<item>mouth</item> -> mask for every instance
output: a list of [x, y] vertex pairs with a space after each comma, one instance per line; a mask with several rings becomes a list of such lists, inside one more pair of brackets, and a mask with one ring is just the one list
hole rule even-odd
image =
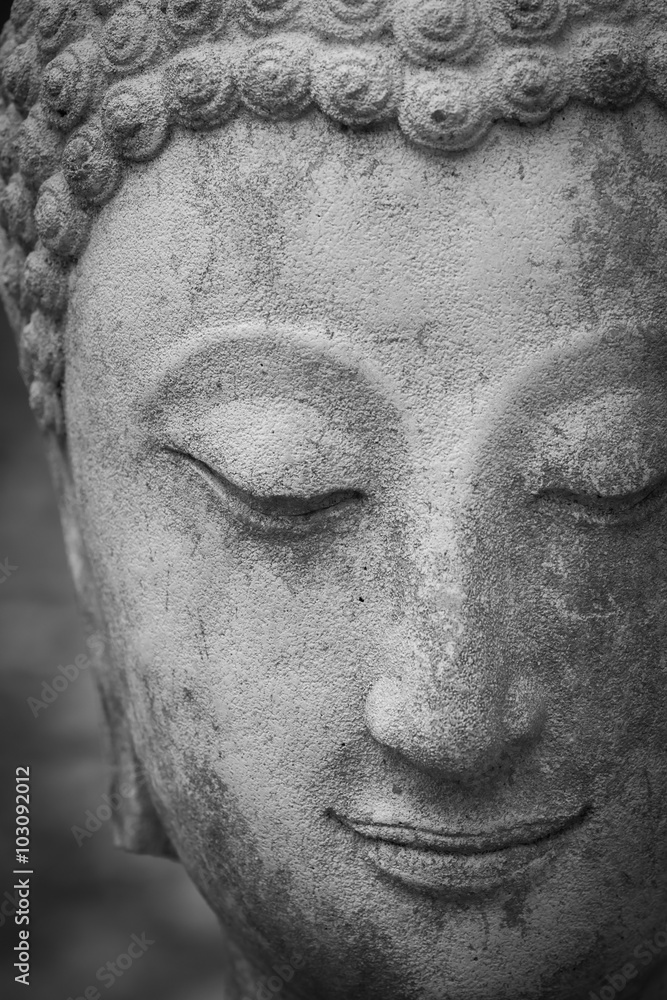
[[352, 819], [334, 812], [330, 814], [350, 836], [354, 845], [364, 853], [367, 861], [382, 874], [414, 888], [452, 894], [472, 894], [492, 891], [518, 881], [531, 881], [554, 860], [559, 851], [565, 849], [589, 815], [591, 806], [585, 805], [575, 813], [520, 821], [490, 830], [474, 831], [435, 830], [400, 821], [392, 823]]

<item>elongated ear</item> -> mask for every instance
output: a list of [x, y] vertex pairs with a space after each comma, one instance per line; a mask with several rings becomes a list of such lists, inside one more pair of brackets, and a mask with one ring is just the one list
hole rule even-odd
[[108, 631], [99, 602], [93, 574], [80, 527], [75, 497], [64, 436], [46, 432], [46, 446], [59, 506], [66, 551], [83, 617], [97, 686], [101, 699], [106, 726], [108, 752], [112, 769], [110, 800], [112, 804], [112, 824], [115, 845], [127, 851], [173, 858], [177, 856], [154, 805], [144, 770], [137, 756], [123, 697], [122, 679], [109, 660]]
[[176, 859], [177, 855], [160, 819], [151, 796], [146, 775], [137, 757], [130, 732], [126, 713], [103, 694], [103, 704], [110, 738], [113, 769], [110, 793], [114, 845], [129, 852]]

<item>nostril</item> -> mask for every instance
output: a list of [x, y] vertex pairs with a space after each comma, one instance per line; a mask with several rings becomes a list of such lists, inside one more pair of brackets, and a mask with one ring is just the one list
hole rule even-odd
[[373, 685], [367, 697], [365, 707], [365, 719], [368, 730], [377, 742], [388, 747], [393, 747], [401, 738], [401, 730], [405, 728], [406, 724], [414, 723], [414, 719], [408, 719], [409, 706], [406, 702], [403, 686], [397, 678], [383, 676]]
[[511, 684], [507, 695], [505, 715], [505, 723], [509, 738], [514, 741], [533, 740], [539, 735], [545, 725], [547, 710], [547, 700], [546, 693], [538, 681], [531, 677], [520, 677]]

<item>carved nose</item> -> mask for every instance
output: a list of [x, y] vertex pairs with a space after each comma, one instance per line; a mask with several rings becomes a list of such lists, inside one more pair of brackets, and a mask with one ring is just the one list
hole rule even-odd
[[462, 682], [439, 687], [383, 676], [372, 687], [367, 697], [365, 709], [366, 724], [375, 741], [398, 754], [419, 769], [453, 781], [475, 781], [496, 771], [528, 744], [537, 740], [542, 730], [545, 716], [545, 698], [539, 686], [531, 680], [520, 679], [502, 690], [479, 687]]

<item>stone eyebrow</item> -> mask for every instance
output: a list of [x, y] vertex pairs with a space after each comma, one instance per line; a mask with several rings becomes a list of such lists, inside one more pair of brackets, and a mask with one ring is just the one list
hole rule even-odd
[[252, 384], [253, 390], [260, 389], [263, 379], [269, 396], [277, 386], [282, 386], [286, 393], [302, 394], [303, 390], [315, 384], [319, 395], [331, 385], [331, 395], [338, 399], [342, 395], [350, 401], [355, 399], [360, 409], [383, 410], [388, 416], [400, 412], [401, 403], [397, 389], [378, 373], [353, 356], [351, 348], [332, 349], [325, 338], [305, 328], [287, 328], [281, 325], [247, 323], [212, 326], [198, 331], [164, 355], [150, 383], [145, 384], [137, 405], [142, 419], [157, 420], [165, 405], [185, 395], [208, 395], [212, 391]]

